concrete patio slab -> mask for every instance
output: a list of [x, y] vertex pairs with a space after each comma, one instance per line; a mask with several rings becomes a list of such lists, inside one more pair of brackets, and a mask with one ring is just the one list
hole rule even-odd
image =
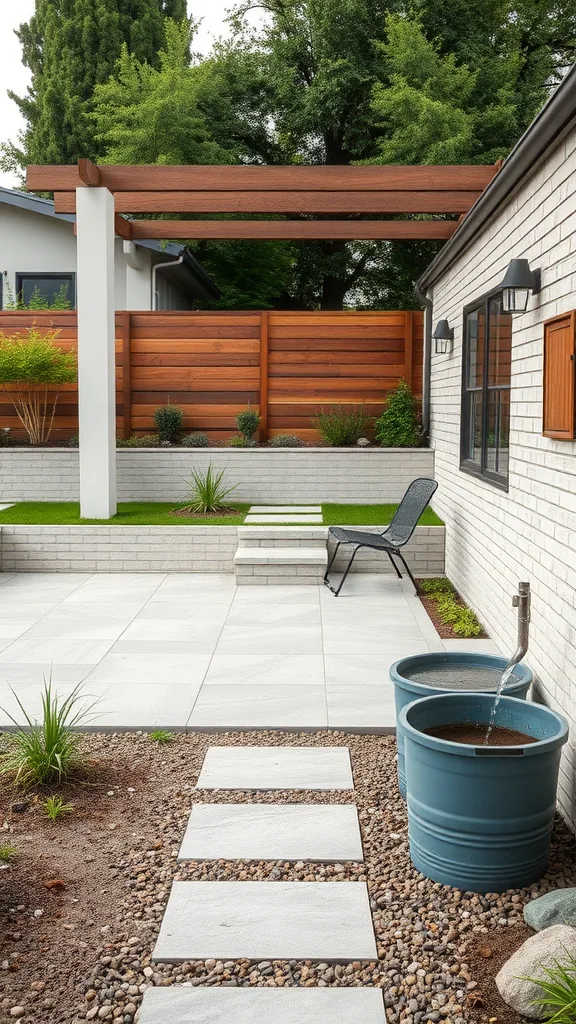
[[286, 790], [352, 790], [354, 786], [349, 752], [347, 747], [271, 747], [210, 747], [207, 752], [197, 784], [197, 789]]
[[323, 862], [363, 861], [363, 852], [357, 810], [353, 805], [289, 804], [197, 804], [193, 808], [179, 854], [179, 860], [275, 860]]
[[339, 1024], [358, 1024], [359, 1019], [365, 1024], [386, 1024], [382, 991], [374, 988], [299, 988], [295, 987], [277, 988], [235, 988], [213, 987], [207, 988], [159, 987], [149, 989], [145, 992], [139, 1016], [139, 1024], [216, 1024], [324, 1024], [335, 1021]]
[[291, 729], [318, 729], [327, 727], [326, 695], [324, 686], [298, 685], [287, 687], [271, 684], [266, 687], [239, 684], [225, 685], [212, 684], [203, 687], [193, 708], [187, 723], [189, 729], [248, 729], [252, 728]]
[[153, 954], [153, 961], [173, 963], [210, 958], [223, 959], [291, 959], [336, 962], [378, 959], [367, 887], [362, 882], [276, 882], [174, 881]]

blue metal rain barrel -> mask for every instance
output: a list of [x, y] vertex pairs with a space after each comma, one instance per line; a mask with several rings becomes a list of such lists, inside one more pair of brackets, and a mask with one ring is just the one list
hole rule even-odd
[[466, 891], [485, 893], [524, 887], [538, 880], [546, 870], [555, 807], [561, 749], [568, 737], [568, 724], [562, 716], [544, 706], [508, 696], [501, 697], [495, 724], [533, 737], [537, 742], [514, 746], [496, 746], [461, 744], [425, 734], [425, 730], [438, 726], [467, 723], [488, 724], [494, 697], [489, 694], [452, 693], [423, 698], [405, 706], [400, 715], [405, 741], [410, 856], [415, 867], [430, 879]]
[[[465, 670], [471, 667], [496, 669], [494, 686], [483, 692], [495, 692], [498, 682], [508, 663], [505, 658], [480, 653], [442, 652], [410, 656], [395, 662], [390, 669], [390, 679], [394, 683], [397, 739], [397, 760], [398, 784], [401, 795], [406, 798], [406, 780], [404, 762], [404, 737], [400, 718], [400, 714], [405, 705], [422, 697], [451, 692], [464, 692], [460, 690], [453, 690], [450, 685], [442, 685], [442, 670], [459, 667]], [[530, 668], [523, 664], [518, 664], [503, 691], [508, 695], [525, 699], [533, 679], [533, 674]], [[419, 682], [410, 678], [413, 673], [418, 673], [425, 670], [431, 670], [438, 675], [438, 685]], [[465, 692], [478, 692], [467, 687]]]

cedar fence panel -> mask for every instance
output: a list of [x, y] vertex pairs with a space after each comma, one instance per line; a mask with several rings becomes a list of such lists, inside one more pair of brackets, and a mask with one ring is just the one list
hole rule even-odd
[[[235, 415], [249, 403], [261, 411], [261, 439], [280, 433], [295, 433], [307, 440], [319, 439], [310, 421], [318, 409], [337, 404], [357, 405], [362, 402], [370, 415], [379, 415], [386, 397], [402, 377], [410, 382], [419, 400], [422, 390], [423, 318], [422, 312], [229, 312], [123, 311], [116, 313], [116, 363], [117, 427], [119, 435], [150, 433], [154, 428], [154, 409], [167, 400], [183, 408], [186, 430], [204, 430], [213, 441], [223, 440], [235, 432]], [[0, 312], [0, 331], [10, 334], [26, 330], [33, 322], [40, 328], [59, 330], [59, 343], [67, 349], [77, 344], [76, 311]], [[61, 389], [54, 426], [54, 440], [63, 439], [77, 433], [77, 386], [69, 384]], [[20, 425], [9, 402], [0, 397], [0, 428], [8, 426], [18, 433]]]

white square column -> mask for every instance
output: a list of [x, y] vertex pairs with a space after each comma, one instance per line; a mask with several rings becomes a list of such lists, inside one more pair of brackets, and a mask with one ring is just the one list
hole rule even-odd
[[80, 187], [76, 189], [77, 249], [78, 376], [80, 500], [80, 513], [83, 518], [107, 519], [116, 514], [116, 392], [115, 369], [115, 288], [114, 273], [115, 237], [114, 196], [104, 187]]

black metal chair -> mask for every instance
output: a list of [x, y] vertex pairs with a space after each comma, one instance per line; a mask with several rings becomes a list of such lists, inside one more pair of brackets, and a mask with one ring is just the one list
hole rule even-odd
[[[335, 596], [339, 595], [358, 550], [363, 547], [385, 551], [398, 577], [403, 577], [393, 557], [398, 557], [411, 580], [417, 593], [418, 589], [416, 581], [400, 550], [410, 539], [421, 516], [438, 486], [435, 480], [428, 478], [417, 478], [408, 487], [391, 522], [385, 531], [379, 534], [330, 526], [329, 535], [335, 538], [337, 542], [335, 550], [326, 570], [324, 582]], [[339, 585], [336, 589], [329, 583], [329, 574], [338, 553], [340, 545], [354, 544], [354, 549]]]

